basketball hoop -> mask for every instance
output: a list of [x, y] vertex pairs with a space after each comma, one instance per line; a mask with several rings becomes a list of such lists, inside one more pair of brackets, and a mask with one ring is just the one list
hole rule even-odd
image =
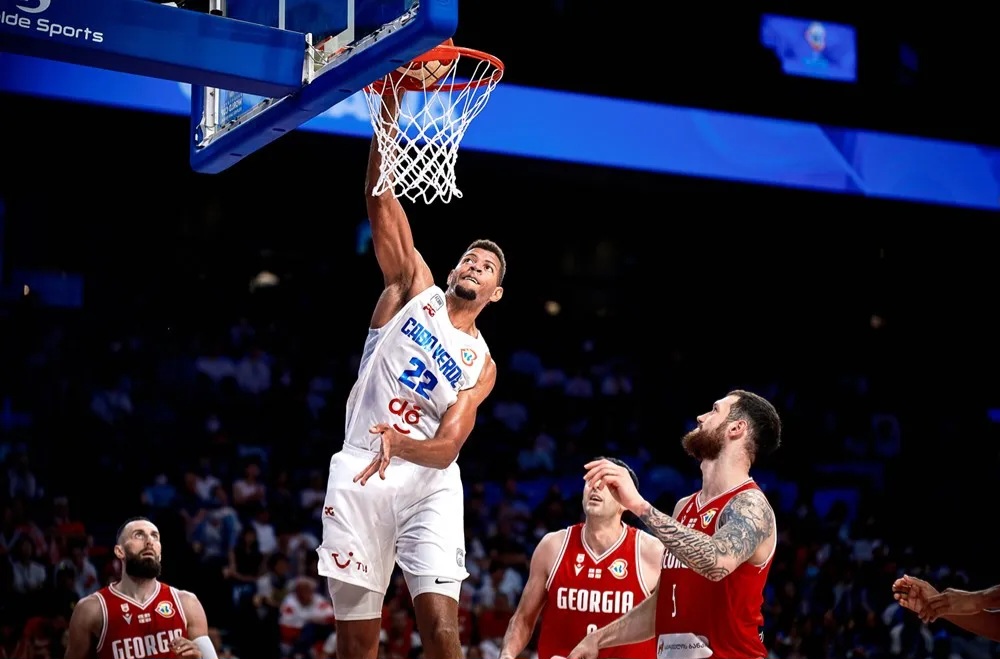
[[[391, 189], [396, 197], [404, 196], [413, 201], [420, 199], [429, 204], [438, 199], [447, 204], [453, 197], [461, 198], [462, 194], [456, 184], [455, 167], [459, 145], [470, 123], [482, 111], [503, 74], [504, 66], [500, 60], [484, 52], [442, 44], [367, 86], [365, 92], [378, 149], [382, 159], [380, 175], [374, 189], [375, 196]], [[399, 109], [394, 118], [387, 101]], [[437, 78], [433, 75], [443, 69], [448, 69]]]

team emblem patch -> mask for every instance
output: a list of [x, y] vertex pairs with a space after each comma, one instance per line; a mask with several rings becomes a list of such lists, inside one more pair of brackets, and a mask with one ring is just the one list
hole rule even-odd
[[607, 569], [612, 575], [614, 577], [618, 579], [624, 579], [628, 574], [628, 562], [624, 559], [615, 559]]

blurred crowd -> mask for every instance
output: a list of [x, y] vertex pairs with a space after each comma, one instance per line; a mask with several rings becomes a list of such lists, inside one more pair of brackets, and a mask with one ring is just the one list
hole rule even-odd
[[[216, 332], [86, 330], [70, 319], [37, 317], [24, 331], [0, 401], [0, 617], [0, 658], [43, 659], [62, 657], [67, 622], [76, 602], [114, 580], [122, 567], [111, 552], [116, 527], [130, 515], [146, 515], [160, 527], [163, 539], [163, 581], [196, 592], [204, 604], [221, 657], [323, 659], [335, 657], [336, 617], [315, 567], [328, 459], [340, 443], [345, 396], [353, 381], [361, 345], [315, 342], [279, 326], [239, 319]], [[666, 510], [697, 487], [696, 468], [682, 457], [673, 442], [713, 398], [678, 403], [663, 438], [642, 434], [637, 362], [581, 335], [555, 351], [528, 344], [498, 356], [503, 375], [460, 459], [467, 490], [465, 508], [469, 577], [460, 599], [462, 639], [468, 659], [494, 659], [526, 578], [531, 552], [543, 534], [581, 520], [582, 464], [596, 454], [623, 457], [639, 474], [642, 493]], [[764, 382], [757, 389], [777, 402], [790, 428], [816, 428], [815, 434], [839, 438], [816, 453], [829, 469], [797, 480], [781, 469], [781, 456], [756, 472], [777, 510], [780, 540], [765, 600], [766, 641], [776, 659], [996, 658], [998, 649], [941, 623], [925, 626], [894, 604], [888, 584], [905, 569], [939, 585], [973, 586], [964, 565], [928, 565], [918, 548], [897, 538], [886, 510], [884, 470], [862, 468], [898, 457], [901, 433], [892, 411], [876, 405], [848, 430], [830, 420], [830, 408], [817, 409], [784, 385]], [[382, 655], [386, 659], [420, 659], [422, 653], [404, 580], [393, 578], [383, 612]], [[862, 399], [870, 387], [849, 378], [851, 395]]]

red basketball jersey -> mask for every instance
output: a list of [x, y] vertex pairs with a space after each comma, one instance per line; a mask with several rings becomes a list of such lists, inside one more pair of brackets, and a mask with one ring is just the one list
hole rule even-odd
[[[598, 556], [587, 545], [583, 537], [583, 523], [568, 527], [563, 544], [547, 583], [547, 597], [543, 610], [538, 649], [538, 659], [550, 659], [554, 656], [565, 657], [589, 632], [615, 621], [650, 595], [640, 575], [641, 563], [640, 545], [642, 534], [633, 527], [623, 525], [621, 538], [602, 555]], [[606, 648], [600, 652], [599, 658], [636, 659], [655, 659], [655, 642], [650, 640], [642, 643]]]
[[[756, 566], [746, 562], [720, 581], [711, 581], [688, 568], [667, 549], [660, 576], [656, 615], [657, 659], [697, 659], [710, 656], [720, 659], [758, 659], [768, 656], [762, 638], [762, 617], [763, 592], [773, 555], [762, 565]], [[700, 492], [691, 497], [677, 517], [677, 522], [710, 535], [714, 535], [719, 514], [735, 495], [751, 489], [759, 489], [755, 482], [751, 479], [725, 493], [707, 501], [700, 501]]]
[[95, 593], [103, 609], [103, 624], [97, 647], [97, 659], [166, 659], [174, 657], [170, 645], [174, 638], [186, 636], [187, 624], [177, 589], [157, 581], [157, 587], [152, 596], [145, 602], [139, 602], [121, 593], [113, 584]]

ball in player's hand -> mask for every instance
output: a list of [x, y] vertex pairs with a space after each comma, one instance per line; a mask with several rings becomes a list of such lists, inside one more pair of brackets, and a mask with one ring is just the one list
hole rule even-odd
[[[448, 74], [454, 64], [454, 60], [431, 60], [427, 61], [415, 61], [405, 66], [400, 67], [396, 70], [401, 74], [413, 79], [417, 83], [417, 87], [427, 88], [432, 86]], [[454, 41], [450, 38], [441, 45], [454, 46]]]

